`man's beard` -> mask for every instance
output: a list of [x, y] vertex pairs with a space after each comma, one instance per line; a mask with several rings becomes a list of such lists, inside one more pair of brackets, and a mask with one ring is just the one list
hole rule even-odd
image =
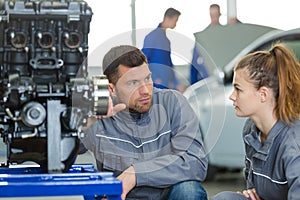
[[129, 107], [129, 112], [132, 113], [138, 113], [142, 114], [147, 112], [149, 111], [152, 104], [152, 97], [149, 99], [151, 99], [149, 103], [144, 105], [141, 105], [137, 102], [139, 101], [136, 101], [133, 107]]

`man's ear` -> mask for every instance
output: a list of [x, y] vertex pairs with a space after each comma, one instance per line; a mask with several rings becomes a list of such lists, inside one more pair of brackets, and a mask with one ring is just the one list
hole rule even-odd
[[115, 94], [115, 85], [111, 83], [110, 84], [109, 82], [108, 87], [110, 94], [110, 96], [115, 96], [114, 92]]

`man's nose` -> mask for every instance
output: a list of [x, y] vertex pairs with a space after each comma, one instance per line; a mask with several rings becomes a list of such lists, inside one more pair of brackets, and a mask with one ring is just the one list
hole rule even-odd
[[142, 83], [139, 88], [139, 93], [142, 94], [148, 94], [149, 93], [149, 89], [147, 84], [143, 83]]

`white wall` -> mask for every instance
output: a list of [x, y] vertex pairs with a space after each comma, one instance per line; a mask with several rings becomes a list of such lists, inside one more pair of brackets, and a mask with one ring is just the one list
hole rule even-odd
[[[221, 23], [226, 25], [227, 15], [227, 8], [226, 4], [227, 0], [139, 0], [135, 0], [136, 10], [136, 28], [139, 33], [140, 40], [142, 40], [143, 35], [155, 28], [162, 19], [164, 11], [169, 7], [173, 7], [181, 11], [181, 15], [176, 28], [172, 31], [178, 36], [184, 36], [188, 40], [193, 41], [193, 33], [203, 30], [210, 23], [209, 12], [209, 5], [213, 3], [218, 3], [221, 7]], [[94, 54], [93, 58], [89, 58], [90, 65], [98, 65], [101, 60], [100, 54], [106, 51], [110, 46], [122, 43], [131, 43], [131, 0], [85, 0], [92, 8], [94, 13], [91, 24], [91, 30], [89, 36], [90, 53], [98, 48], [103, 49]], [[300, 11], [299, 13], [300, 4], [300, 0], [287, 0], [283, 1], [275, 0], [237, 0], [237, 15], [241, 22], [258, 24], [275, 27], [286, 30], [300, 27]], [[185, 46], [186, 51], [191, 51], [192, 46]], [[174, 58], [181, 64], [182, 60]], [[185, 58], [190, 60], [190, 57]], [[140, 42], [138, 45], [142, 45]]]

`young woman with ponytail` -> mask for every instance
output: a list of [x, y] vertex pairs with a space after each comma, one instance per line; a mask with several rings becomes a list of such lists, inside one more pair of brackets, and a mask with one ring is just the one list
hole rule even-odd
[[259, 200], [263, 199], [268, 200], [300, 199], [300, 123], [299, 119], [300, 109], [300, 66], [297, 60], [291, 51], [282, 44], [277, 44], [272, 47], [270, 51], [258, 51], [250, 54], [241, 59], [235, 67], [233, 80], [234, 90], [230, 96], [236, 111], [236, 115], [240, 117], [248, 117], [243, 130], [243, 137], [246, 151], [245, 162], [245, 176], [247, 184], [247, 189], [240, 192], [222, 192], [213, 197], [212, 200]]

